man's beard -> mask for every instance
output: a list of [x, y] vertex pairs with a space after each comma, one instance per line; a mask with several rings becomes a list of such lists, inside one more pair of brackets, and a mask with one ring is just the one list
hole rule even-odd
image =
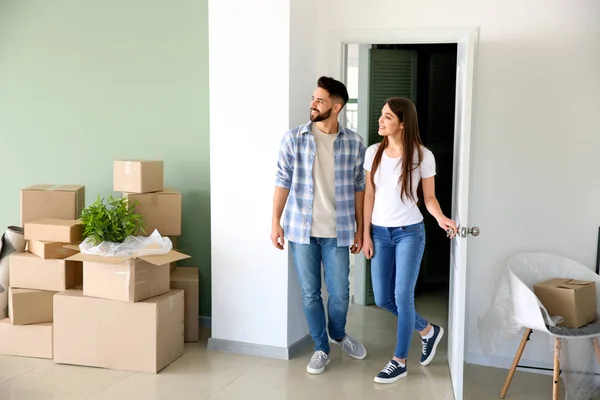
[[310, 114], [309, 113], [311, 122], [320, 122], [330, 118], [332, 110], [332, 108], [329, 109], [329, 110], [324, 113], [319, 112], [318, 110], [312, 109], [310, 110], [313, 111], [313, 110], [318, 112], [314, 116]]

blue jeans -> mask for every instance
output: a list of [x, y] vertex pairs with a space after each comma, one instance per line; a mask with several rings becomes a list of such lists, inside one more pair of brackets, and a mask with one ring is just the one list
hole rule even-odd
[[415, 311], [414, 302], [414, 291], [419, 272], [425, 245], [425, 235], [424, 222], [412, 225], [389, 228], [372, 225], [372, 237], [374, 252], [371, 262], [371, 272], [374, 295], [377, 306], [389, 311], [398, 317], [397, 336], [397, 342], [395, 352], [396, 357], [406, 360], [414, 328], [421, 332], [428, 326], [428, 322]]
[[322, 350], [329, 355], [330, 349], [326, 327], [326, 320], [323, 302], [321, 295], [321, 262], [324, 268], [324, 276], [329, 298], [328, 300], [329, 334], [333, 340], [342, 340], [345, 336], [345, 330], [349, 301], [349, 247], [337, 247], [337, 238], [320, 238], [310, 237], [310, 244], [301, 244], [290, 242], [292, 252], [302, 291], [303, 307], [311, 336], [315, 344], [314, 351]]

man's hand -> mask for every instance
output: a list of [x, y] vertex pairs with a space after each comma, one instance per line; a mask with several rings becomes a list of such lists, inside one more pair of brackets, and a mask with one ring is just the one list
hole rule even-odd
[[283, 250], [285, 242], [283, 229], [279, 223], [274, 223], [272, 227], [271, 238], [273, 245], [278, 249]]
[[354, 241], [353, 244], [350, 249], [352, 254], [358, 254], [362, 250], [363, 244], [363, 235], [362, 228], [355, 233]]

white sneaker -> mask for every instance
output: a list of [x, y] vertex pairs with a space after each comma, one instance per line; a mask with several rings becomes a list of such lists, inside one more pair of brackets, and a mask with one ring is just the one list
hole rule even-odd
[[330, 364], [331, 357], [324, 352], [319, 350], [314, 353], [310, 361], [307, 366], [307, 372], [314, 375], [323, 373], [325, 369], [326, 365]]

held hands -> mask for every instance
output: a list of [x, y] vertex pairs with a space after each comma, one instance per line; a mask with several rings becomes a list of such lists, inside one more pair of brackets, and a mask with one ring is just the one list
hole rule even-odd
[[355, 233], [354, 241], [352, 246], [350, 248], [352, 254], [359, 254], [363, 247], [363, 237], [362, 230], [357, 230]]
[[271, 236], [271, 240], [273, 244], [277, 249], [282, 250], [284, 249], [285, 240], [284, 237], [284, 233], [283, 229], [279, 223], [273, 223], [272, 228]]
[[458, 232], [458, 229], [456, 223], [452, 220], [443, 216], [437, 220], [437, 221], [439, 225], [444, 231], [448, 232], [448, 238], [452, 239], [453, 238], [455, 237]]

